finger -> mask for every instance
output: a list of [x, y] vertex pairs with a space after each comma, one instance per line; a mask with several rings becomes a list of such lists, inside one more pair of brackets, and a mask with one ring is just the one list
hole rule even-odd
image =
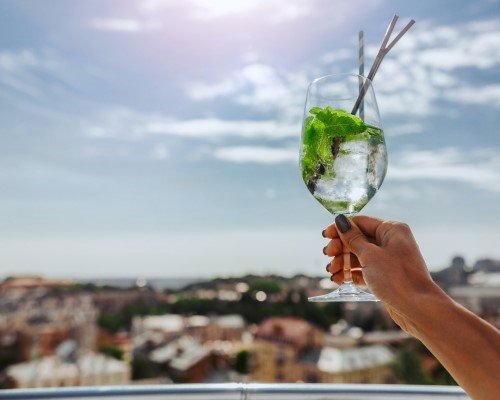
[[369, 242], [367, 238], [361, 230], [357, 226], [354, 221], [349, 221], [342, 213], [335, 218], [338, 233], [344, 245], [348, 250], [357, 255], [361, 262], [363, 261], [362, 256], [364, 251], [368, 250], [376, 246]]
[[330, 239], [339, 238], [339, 235], [336, 228], [335, 224], [331, 224], [333, 225], [330, 225], [322, 231], [322, 236]]
[[365, 236], [370, 237], [376, 237], [376, 232], [378, 228], [384, 221], [384, 220], [378, 218], [367, 216], [356, 216], [351, 219], [358, 227], [362, 231]]
[[340, 238], [337, 238], [333, 239], [324, 247], [323, 252], [326, 256], [327, 255], [331, 257], [334, 257], [340, 254], [342, 254], [343, 250], [343, 246], [342, 242]]
[[364, 280], [363, 274], [361, 269], [357, 269], [355, 270], [351, 270], [352, 278], [355, 285], [362, 286], [366, 286], [366, 284]]
[[[338, 255], [327, 265], [327, 271], [332, 274], [334, 274], [343, 269], [343, 256]], [[361, 268], [361, 266], [358, 259], [357, 258], [354, 254], [350, 253], [351, 255], [351, 259], [350, 257], [351, 264], [350, 264], [352, 269], [359, 268]]]

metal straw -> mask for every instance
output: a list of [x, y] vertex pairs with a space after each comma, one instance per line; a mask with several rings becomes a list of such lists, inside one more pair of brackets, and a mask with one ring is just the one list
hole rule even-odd
[[415, 22], [413, 19], [408, 23], [394, 39], [391, 43], [387, 44], [397, 21], [399, 17], [396, 14], [391, 21], [389, 25], [385, 34], [379, 50], [372, 66], [368, 75], [368, 78], [365, 82], [359, 94], [355, 104], [351, 112], [351, 114], [355, 115], [360, 107], [366, 93], [368, 89], [370, 82], [374, 80], [375, 75], [379, 68], [382, 61], [385, 56], [411, 27]]
[[[359, 45], [358, 64], [359, 70], [358, 75], [360, 76], [359, 79], [359, 94], [362, 91], [364, 82], [364, 32], [360, 30], [359, 35]], [[364, 99], [362, 99], [359, 109], [360, 118], [364, 121]]]

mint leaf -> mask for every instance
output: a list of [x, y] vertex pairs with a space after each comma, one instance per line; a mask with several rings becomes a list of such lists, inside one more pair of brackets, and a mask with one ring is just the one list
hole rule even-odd
[[304, 120], [304, 126], [302, 156], [301, 161], [303, 178], [306, 184], [314, 183], [318, 178], [332, 178], [335, 174], [333, 165], [335, 157], [349, 154], [346, 150], [340, 148], [341, 144], [351, 141], [365, 141], [373, 145], [384, 144], [384, 139], [382, 129], [364, 123], [361, 119], [343, 110], [333, 108], [328, 106], [324, 108], [316, 107], [310, 108], [310, 115]]
[[370, 144], [375, 145], [383, 144], [384, 140], [383, 131], [379, 128], [369, 125], [367, 125], [367, 127], [366, 132], [367, 132], [369, 136]]

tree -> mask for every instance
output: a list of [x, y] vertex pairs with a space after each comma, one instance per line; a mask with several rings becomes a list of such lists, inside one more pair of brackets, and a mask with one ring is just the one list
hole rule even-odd
[[119, 315], [104, 312], [99, 315], [98, 322], [98, 326], [105, 329], [109, 330], [111, 332], [115, 333], [122, 329], [127, 328], [126, 324], [123, 320], [123, 318]]
[[153, 378], [159, 375], [159, 370], [144, 356], [139, 355], [135, 355], [133, 360], [131, 362], [132, 376], [132, 380], [146, 379]]
[[103, 345], [99, 347], [99, 352], [109, 356], [118, 360], [123, 360], [123, 350], [115, 346], [105, 345]]
[[248, 374], [249, 370], [249, 352], [246, 350], [240, 350], [236, 355], [234, 362], [234, 369], [241, 374]]
[[394, 374], [400, 383], [409, 384], [432, 384], [431, 379], [423, 367], [419, 355], [413, 349], [405, 347], [400, 349], [396, 354], [393, 362], [391, 366]]
[[277, 282], [272, 280], [266, 279], [257, 279], [250, 283], [249, 288], [250, 292], [257, 291], [263, 291], [267, 294], [271, 294], [280, 293], [282, 289], [281, 290], [281, 285]]

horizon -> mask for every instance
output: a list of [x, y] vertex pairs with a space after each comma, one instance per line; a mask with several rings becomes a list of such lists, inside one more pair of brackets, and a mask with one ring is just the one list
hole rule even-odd
[[[26, 272], [21, 272], [17, 274], [4, 275], [0, 276], [0, 281], [13, 278], [27, 278], [54, 279], [74, 281], [86, 281], [90, 282], [99, 281], [123, 281], [127, 280], [136, 281], [140, 279], [146, 280], [149, 284], [156, 279], [161, 280], [200, 281], [204, 281], [218, 279], [231, 279], [244, 278], [249, 276], [266, 277], [276, 277], [290, 279], [299, 276], [303, 276], [314, 279], [319, 279], [324, 276], [320, 273], [316, 274], [303, 272], [289, 273], [289, 274], [270, 270], [260, 274], [253, 271], [242, 272], [241, 274], [229, 274], [196, 275], [191, 276], [187, 275], [148, 275], [138, 274], [134, 275], [92, 276], [64, 275], [59, 276], [53, 275], [39, 274]], [[444, 270], [452, 266], [452, 262], [455, 257], [462, 257], [460, 254], [451, 255], [448, 265], [435, 267], [428, 267], [430, 273], [436, 273]], [[500, 259], [485, 257], [480, 257], [470, 263], [465, 258], [465, 267], [472, 268], [477, 262], [487, 260], [494, 261], [500, 261]]]

